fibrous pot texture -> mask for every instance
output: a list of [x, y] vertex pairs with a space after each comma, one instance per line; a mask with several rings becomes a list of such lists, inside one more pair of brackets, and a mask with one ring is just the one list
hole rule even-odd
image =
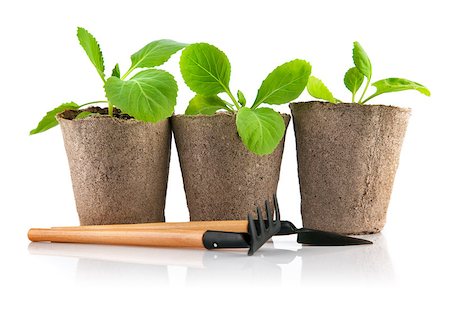
[[[66, 111], [56, 116], [61, 126], [68, 159], [77, 209], [81, 225], [155, 222], [164, 221], [164, 212], [170, 154], [171, 133], [169, 119], [164, 120], [155, 124], [138, 121], [115, 111], [115, 117], [110, 117], [105, 115], [93, 116], [83, 119], [73, 119], [80, 111]], [[105, 114], [106, 110], [92, 107], [91, 111]]]
[[318, 102], [291, 103], [290, 107], [293, 117], [297, 149], [298, 169], [301, 197], [301, 213], [304, 227], [347, 234], [365, 234], [379, 232], [385, 226], [387, 212], [402, 145], [411, 109], [380, 105], [362, 105], [354, 103], [333, 104]]
[[[172, 116], [171, 121], [173, 130], [183, 177], [185, 192], [191, 221], [210, 220], [233, 220], [246, 219], [249, 213], [254, 214], [256, 206], [264, 207], [264, 201], [268, 200], [272, 204], [272, 196], [276, 193], [279, 177], [284, 144], [284, 138], [272, 154], [260, 156], [250, 152], [244, 145], [238, 135], [235, 122], [236, 114], [222, 112], [211, 115], [198, 115], [194, 116], [178, 115]], [[290, 115], [283, 115], [287, 127], [290, 119]]]

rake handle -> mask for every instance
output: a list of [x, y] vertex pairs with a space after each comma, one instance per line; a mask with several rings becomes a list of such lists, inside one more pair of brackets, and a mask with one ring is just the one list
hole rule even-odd
[[166, 229], [156, 229], [151, 231], [139, 229], [116, 230], [112, 229], [108, 229], [100, 231], [84, 230], [45, 229], [33, 228], [28, 231], [28, 237], [32, 242], [47, 241], [65, 243], [105, 244], [116, 245], [144, 246], [153, 247], [187, 247], [204, 248], [203, 240], [204, 230]]
[[248, 228], [248, 220], [227, 220], [225, 221], [203, 221], [181, 222], [166, 222], [152, 223], [130, 224], [97, 225], [64, 227], [52, 227], [52, 230], [63, 230], [68, 231], [81, 230], [86, 231], [122, 230], [157, 230], [161, 229], [170, 230], [174, 229], [187, 230], [207, 230], [218, 231], [241, 232], [247, 232]]

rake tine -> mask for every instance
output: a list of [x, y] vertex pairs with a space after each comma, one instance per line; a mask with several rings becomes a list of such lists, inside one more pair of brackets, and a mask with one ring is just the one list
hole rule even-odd
[[275, 195], [274, 193], [273, 198], [275, 213], [275, 220], [278, 221], [280, 220], [280, 213], [279, 206], [276, 194]]
[[270, 210], [269, 201], [267, 200], [265, 200], [265, 208], [267, 220], [266, 229], [271, 226], [270, 225], [270, 224], [272, 217], [271, 208]]
[[279, 207], [277, 198], [276, 194], [273, 194], [273, 200], [274, 210], [274, 214], [278, 215], [279, 217]]
[[264, 233], [265, 227], [264, 221], [262, 215], [261, 209], [258, 206], [257, 209], [257, 217], [259, 225], [259, 234], [262, 235]]
[[250, 248], [249, 246], [248, 254], [249, 256], [253, 255], [257, 248], [255, 248], [255, 244], [257, 241], [257, 233], [255, 223], [253, 218], [250, 213], [249, 215], [248, 213], [248, 228], [249, 226], [248, 232], [250, 236], [250, 243], [249, 241]]
[[257, 232], [254, 220], [250, 213], [249, 215], [248, 213], [248, 223], [249, 231], [248, 231], [252, 238], [253, 239], [257, 236]]

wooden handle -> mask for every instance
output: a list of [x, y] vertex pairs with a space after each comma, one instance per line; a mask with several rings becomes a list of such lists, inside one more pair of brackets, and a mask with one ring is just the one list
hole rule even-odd
[[145, 230], [162, 229], [169, 230], [173, 229], [194, 230], [205, 230], [240, 232], [248, 232], [248, 220], [227, 220], [225, 221], [204, 221], [182, 222], [166, 222], [152, 223], [130, 224], [97, 225], [66, 227], [52, 227], [53, 230], [63, 230], [67, 231], [80, 230], [86, 231], [99, 230]]
[[171, 229], [173, 230], [162, 229], [144, 230], [140, 229], [104, 230], [99, 231], [85, 230], [77, 230], [45, 229], [30, 229], [28, 233], [28, 238], [32, 241], [36, 242], [41, 241], [46, 241], [66, 243], [79, 243], [100, 244], [123, 245], [139, 246], [162, 247], [204, 247], [202, 239], [205, 231], [199, 230]]

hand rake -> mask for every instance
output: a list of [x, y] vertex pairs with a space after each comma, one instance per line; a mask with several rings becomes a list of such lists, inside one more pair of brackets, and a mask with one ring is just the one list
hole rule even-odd
[[116, 225], [98, 226], [64, 227], [44, 229], [29, 229], [28, 238], [32, 241], [46, 241], [67, 243], [105, 244], [162, 247], [182, 247], [214, 249], [243, 248], [248, 248], [248, 255], [252, 255], [266, 242], [280, 231], [281, 225], [279, 210], [275, 210], [275, 220], [273, 214], [266, 203], [266, 220], [264, 220], [260, 208], [257, 208], [257, 221], [249, 213], [247, 221], [230, 221], [235, 224], [224, 224], [219, 221], [206, 222], [166, 223], [152, 223], [136, 225]]

